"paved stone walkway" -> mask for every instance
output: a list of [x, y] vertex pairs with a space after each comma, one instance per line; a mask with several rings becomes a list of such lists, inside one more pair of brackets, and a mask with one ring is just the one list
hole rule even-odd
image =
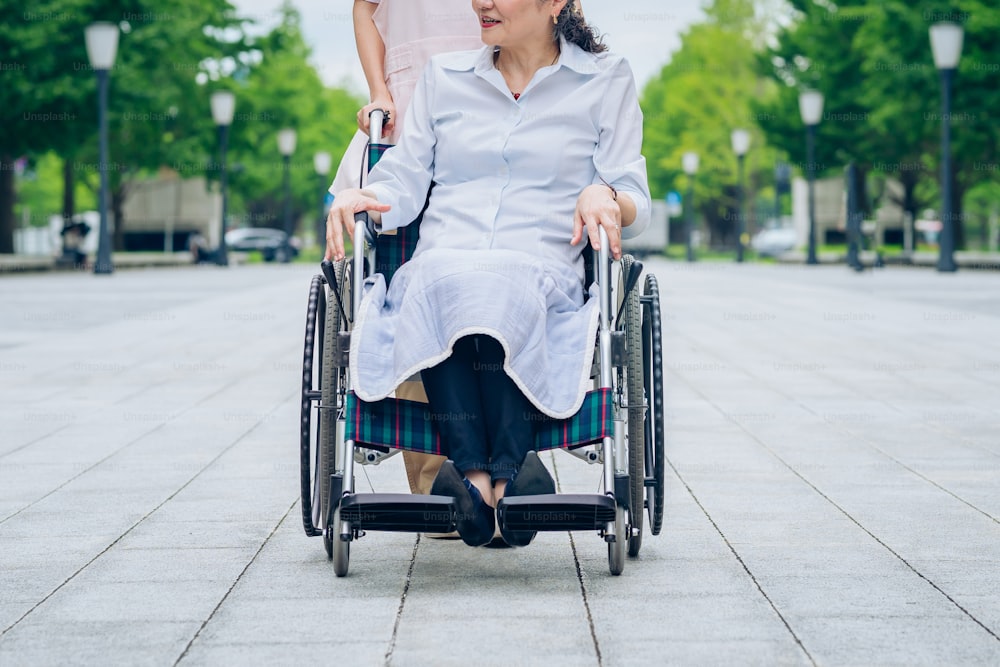
[[[842, 267], [690, 265], [651, 259], [646, 266], [660, 278], [666, 342], [667, 512], [663, 535], [645, 537], [642, 551], [619, 578], [608, 575], [604, 543], [593, 533], [544, 533], [525, 550], [486, 550], [404, 534], [372, 533], [353, 545], [350, 576], [336, 580], [319, 539], [303, 536], [298, 505], [297, 418], [305, 302], [311, 266], [200, 267], [120, 272], [108, 277], [68, 273], [0, 276], [0, 665], [105, 664], [592, 665], [997, 665], [1000, 652], [1000, 274], [893, 268], [857, 275]], [[599, 470], [559, 452], [544, 457], [565, 491], [596, 489]], [[406, 488], [398, 456], [361, 474], [360, 484], [388, 492]]]

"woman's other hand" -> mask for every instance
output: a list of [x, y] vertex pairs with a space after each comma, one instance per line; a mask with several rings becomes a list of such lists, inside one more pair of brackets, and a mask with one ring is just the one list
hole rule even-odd
[[396, 108], [391, 96], [387, 92], [385, 95], [376, 97], [370, 104], [366, 105], [360, 109], [357, 115], [358, 127], [363, 133], [368, 134], [370, 125], [370, 113], [376, 109], [381, 109], [386, 113], [383, 125], [383, 136], [387, 136], [391, 134], [395, 128]]
[[600, 250], [599, 227], [604, 227], [608, 237], [611, 254], [616, 259], [621, 258], [621, 222], [622, 212], [611, 188], [602, 184], [590, 185], [582, 191], [577, 201], [574, 217], [574, 230], [570, 245], [577, 245], [583, 238], [584, 228], [594, 250]]
[[357, 212], [370, 211], [381, 213], [389, 211], [391, 207], [387, 204], [380, 203], [367, 191], [359, 189], [350, 189], [338, 193], [335, 197], [327, 218], [325, 259], [339, 261], [345, 257], [344, 242], [344, 230], [353, 241], [354, 223], [354, 217]]

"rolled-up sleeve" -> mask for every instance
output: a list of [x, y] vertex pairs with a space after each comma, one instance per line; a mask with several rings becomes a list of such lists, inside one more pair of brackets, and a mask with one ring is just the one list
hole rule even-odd
[[435, 69], [432, 64], [426, 68], [414, 92], [410, 107], [406, 115], [399, 143], [386, 151], [376, 166], [370, 172], [367, 188], [371, 190], [379, 201], [391, 205], [391, 210], [382, 214], [381, 231], [388, 231], [405, 226], [417, 218], [424, 207], [432, 179], [436, 142], [430, 100], [433, 94]]
[[645, 158], [641, 155], [643, 115], [640, 108], [633, 74], [626, 60], [622, 59], [608, 73], [610, 79], [600, 113], [599, 142], [593, 159], [598, 178], [593, 182], [600, 183], [602, 179], [613, 186], [617, 191], [628, 194], [636, 205], [636, 217], [632, 224], [622, 229], [622, 238], [632, 238], [642, 233], [650, 223], [651, 199], [648, 186]]

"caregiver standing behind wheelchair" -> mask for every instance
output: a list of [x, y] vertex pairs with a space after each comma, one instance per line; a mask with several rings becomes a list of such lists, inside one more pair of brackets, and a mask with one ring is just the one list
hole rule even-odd
[[[534, 427], [541, 414], [564, 419], [578, 412], [589, 384], [599, 313], [598, 299], [584, 300], [581, 240], [599, 248], [599, 227], [604, 227], [613, 256], [620, 257], [622, 235], [635, 236], [649, 224], [650, 199], [641, 149], [642, 119], [631, 69], [623, 58], [608, 53], [570, 0], [472, 0], [486, 48], [434, 57], [417, 85], [400, 140], [371, 171], [368, 188], [339, 191], [327, 221], [327, 257], [344, 259], [344, 229], [353, 234], [355, 212], [369, 211], [383, 233], [409, 223], [425, 208], [415, 255], [397, 271], [388, 293], [382, 276], [370, 278], [354, 324], [350, 354], [352, 388], [362, 401], [386, 398], [401, 380], [420, 370], [449, 460], [438, 474], [431, 493], [456, 497], [459, 509], [458, 530], [466, 544], [481, 545], [491, 541], [495, 528], [494, 506], [505, 495], [552, 493], [555, 485], [534, 453]], [[529, 543], [535, 533], [504, 533], [503, 538], [515, 547]]]
[[[360, 185], [359, 176], [366, 170], [369, 114], [372, 109], [382, 109], [386, 114], [383, 143], [395, 143], [418, 79], [431, 56], [445, 52], [478, 48], [482, 45], [478, 22], [469, 9], [468, 0], [354, 0], [353, 19], [358, 54], [368, 85], [370, 102], [357, 112], [359, 129], [345, 153], [329, 191], [335, 195], [340, 191]], [[413, 493], [428, 493], [444, 457], [407, 451], [402, 453], [409, 486]], [[396, 389], [396, 397], [423, 402], [426, 398], [420, 382], [404, 382]]]

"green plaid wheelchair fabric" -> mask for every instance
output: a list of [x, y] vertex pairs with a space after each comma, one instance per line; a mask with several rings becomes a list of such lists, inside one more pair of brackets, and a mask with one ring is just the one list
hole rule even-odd
[[392, 144], [384, 144], [368, 143], [368, 172], [378, 163], [385, 151], [392, 147]]
[[[435, 421], [426, 403], [397, 399], [385, 399], [375, 402], [366, 402], [358, 399], [352, 391], [347, 394], [345, 438], [369, 446], [405, 450], [433, 454], [445, 454]], [[538, 423], [535, 436], [535, 449], [539, 451], [558, 448], [572, 448], [592, 443], [613, 435], [611, 389], [599, 389], [587, 393], [578, 414], [566, 419], [545, 418]]]
[[419, 239], [419, 219], [404, 227], [398, 228], [394, 234], [379, 234], [376, 239], [376, 247], [375, 272], [383, 274], [387, 285], [391, 283], [392, 278], [401, 265], [412, 257]]
[[[406, 226], [398, 229], [392, 234], [379, 234], [376, 239], [376, 260], [375, 273], [382, 273], [388, 286], [396, 272], [401, 265], [412, 257], [419, 238], [419, 228], [420, 216], [417, 219]], [[375, 166], [385, 151], [393, 146], [390, 144], [368, 144], [368, 167], [369, 171]]]

